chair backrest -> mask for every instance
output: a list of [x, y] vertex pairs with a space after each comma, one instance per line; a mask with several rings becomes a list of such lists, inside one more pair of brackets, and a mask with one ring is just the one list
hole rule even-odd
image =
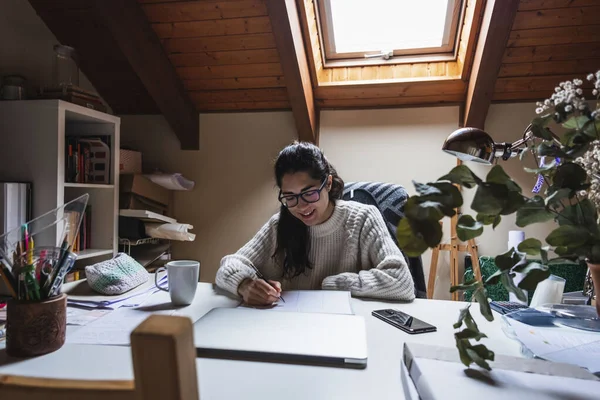
[[[379, 210], [386, 224], [388, 231], [394, 242], [398, 245], [396, 234], [396, 230], [400, 221], [404, 216], [404, 206], [409, 196], [403, 186], [389, 183], [371, 182], [350, 182], [345, 184], [342, 199], [349, 201], [356, 201], [365, 204], [376, 206]], [[426, 291], [426, 287], [422, 262], [421, 257], [407, 257], [405, 255], [415, 286], [415, 293], [417, 298], [427, 298]]]
[[131, 346], [134, 371], [134, 380], [113, 381], [87, 380], [50, 379], [5, 375], [0, 375], [0, 399], [15, 400], [61, 400], [66, 399], [89, 400], [199, 400], [199, 395], [195, 361], [196, 353], [194, 345], [192, 324], [189, 318], [172, 316], [152, 315], [139, 325], [131, 334]]

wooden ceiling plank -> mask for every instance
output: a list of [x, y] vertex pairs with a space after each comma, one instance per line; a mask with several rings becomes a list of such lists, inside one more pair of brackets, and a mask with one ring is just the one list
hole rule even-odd
[[259, 111], [288, 111], [291, 107], [289, 101], [270, 101], [248, 102], [236, 102], [214, 103], [198, 103], [197, 105], [200, 112], [239, 112], [250, 111], [254, 112]]
[[168, 56], [175, 67], [183, 67], [223, 65], [240, 65], [249, 64], [272, 63], [280, 63], [279, 56], [277, 49], [260, 49], [256, 50], [246, 50], [234, 51], [212, 52], [184, 53], [172, 54]]
[[191, 150], [199, 150], [199, 115], [194, 105], [188, 96], [180, 79], [162, 48], [161, 44], [136, 0], [96, 0], [94, 4], [97, 12], [100, 16], [133, 69], [139, 77], [179, 139], [182, 149]]
[[[547, 91], [547, 98], [549, 98], [558, 84], [563, 81], [571, 80], [577, 77], [572, 74], [568, 74], [566, 75], [562, 75], [526, 77], [500, 78], [496, 81], [495, 90], [496, 93], [503, 92], [508, 92]], [[592, 88], [592, 84], [584, 78], [582, 87], [584, 91]], [[579, 76], [579, 78], [583, 78], [584, 73]]]
[[467, 95], [464, 111], [464, 122], [466, 127], [473, 127], [483, 129], [493, 94], [496, 80], [502, 63], [502, 57], [519, 4], [519, 0], [488, 0], [486, 4], [480, 34], [475, 52], [473, 66], [468, 84]]
[[197, 37], [218, 36], [248, 34], [259, 33], [268, 33], [272, 31], [269, 18], [266, 15], [261, 17], [241, 18], [218, 20], [194, 21], [187, 22], [159, 23], [151, 24], [160, 39], [171, 38], [186, 38]]
[[234, 35], [199, 38], [180, 38], [166, 39], [162, 40], [165, 51], [170, 54], [175, 53], [190, 53], [210, 51], [231, 51], [257, 49], [271, 49], [276, 48], [275, 39], [273, 33], [264, 33], [262, 34]]
[[288, 101], [287, 92], [285, 88], [267, 88], [265, 89], [252, 89], [230, 90], [200, 91], [194, 91], [190, 92], [190, 96], [195, 103], [218, 103], [235, 102], [276, 101]]
[[519, 11], [533, 11], [547, 9], [561, 8], [576, 7], [589, 6], [593, 6], [598, 4], [598, 0], [521, 0], [519, 7]]
[[182, 67], [176, 68], [177, 72], [181, 78], [185, 80], [196, 79], [215, 79], [230, 78], [253, 77], [259, 77], [278, 76], [285, 75], [282, 70], [281, 64], [277, 63], [266, 63], [264, 64], [232, 65], [215, 66], [193, 67]]
[[267, 0], [267, 5], [276, 43], [280, 56], [282, 68], [299, 138], [300, 140], [318, 143], [318, 111], [316, 110], [313, 91], [306, 52], [303, 40], [298, 11], [294, 0]]
[[600, 24], [596, 25], [589, 25], [564, 27], [544, 28], [540, 29], [512, 30], [507, 47], [520, 47], [544, 45], [554, 45], [578, 43], [600, 42]]
[[457, 104], [465, 100], [463, 94], [450, 94], [448, 95], [420, 96], [406, 97], [393, 97], [363, 98], [341, 99], [317, 99], [317, 103], [321, 109], [336, 108], [346, 108], [387, 106], [410, 105], [441, 104]]
[[557, 27], [564, 26], [576, 26], [597, 24], [600, 19], [600, 6], [591, 6], [589, 7], [576, 7], [529, 11], [519, 11], [516, 16], [513, 26], [513, 30]]
[[236, 1], [192, 1], [168, 3], [144, 4], [142, 7], [148, 18], [151, 23], [162, 22], [196, 21], [235, 18], [267, 16], [267, 12], [264, 0], [238, 0]]
[[217, 90], [240, 89], [267, 88], [285, 87], [285, 81], [283, 76], [276, 76], [272, 77], [261, 77], [239, 78], [209, 79], [203, 79], [185, 80], [184, 84], [187, 90], [193, 91], [198, 90]]
[[503, 64], [500, 70], [499, 77], [513, 77], [536, 76], [573, 74], [573, 78], [578, 74], [586, 74], [597, 70], [600, 66], [600, 58], [590, 58], [588, 59], [579, 59], [543, 62], [535, 62], [519, 63]]
[[461, 80], [457, 79], [455, 80], [421, 82], [391, 83], [383, 85], [379, 83], [359, 85], [321, 85], [315, 89], [315, 97], [318, 99], [349, 99], [372, 98], [405, 98], [419, 96], [442, 96], [448, 94], [458, 94], [462, 95], [464, 100], [464, 95], [466, 88], [466, 83]]
[[502, 61], [504, 63], [538, 62], [543, 61], [552, 61], [578, 59], [600, 57], [600, 41], [593, 43], [587, 43], [541, 46], [506, 48]]

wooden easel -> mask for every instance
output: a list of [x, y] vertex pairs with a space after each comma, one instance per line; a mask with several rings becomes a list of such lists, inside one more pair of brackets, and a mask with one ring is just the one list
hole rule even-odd
[[[450, 251], [450, 271], [451, 285], [454, 286], [460, 283], [459, 275], [458, 252], [468, 252], [471, 256], [473, 269], [475, 277], [478, 281], [482, 280], [479, 261], [478, 257], [477, 246], [474, 239], [468, 240], [467, 244], [461, 244], [457, 236], [456, 227], [458, 218], [456, 214], [451, 220], [451, 235], [450, 244], [439, 244], [432, 252], [431, 262], [427, 290], [427, 295], [428, 299], [432, 299], [434, 294], [435, 282], [437, 275], [437, 266], [440, 251]], [[455, 291], [452, 295], [452, 301], [459, 301], [459, 293]]]
[[[451, 218], [451, 233], [450, 244], [439, 244], [432, 252], [427, 289], [427, 295], [428, 299], [433, 299], [435, 285], [435, 281], [437, 276], [437, 267], [440, 251], [450, 251], [450, 269], [451, 287], [460, 284], [459, 276], [458, 255], [459, 252], [468, 252], [471, 256], [473, 269], [475, 277], [478, 281], [482, 281], [479, 261], [478, 257], [477, 246], [474, 239], [468, 240], [466, 245], [461, 243], [458, 238], [456, 229], [458, 218], [458, 214], [459, 210], [455, 210], [458, 212]], [[457, 291], [452, 294], [452, 301], [459, 301], [459, 294]], [[461, 161], [457, 159], [457, 165], [462, 165]]]

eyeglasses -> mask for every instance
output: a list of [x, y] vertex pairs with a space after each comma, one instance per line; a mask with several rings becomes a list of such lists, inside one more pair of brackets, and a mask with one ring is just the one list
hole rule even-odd
[[328, 176], [322, 183], [319, 189], [314, 189], [305, 191], [299, 194], [289, 194], [283, 195], [280, 193], [278, 198], [284, 207], [288, 208], [292, 208], [298, 205], [299, 199], [300, 197], [307, 203], [314, 203], [320, 200], [320, 195], [328, 179]]

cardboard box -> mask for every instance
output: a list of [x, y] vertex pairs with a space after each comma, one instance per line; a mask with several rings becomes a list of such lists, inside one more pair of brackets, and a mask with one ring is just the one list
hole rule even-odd
[[161, 204], [140, 196], [130, 193], [125, 193], [120, 195], [119, 202], [119, 209], [145, 210], [150, 211], [160, 214], [165, 215], [168, 211], [168, 206]]
[[[168, 208], [171, 196], [171, 192], [167, 189], [154, 183], [142, 175], [138, 174], [124, 174], [120, 176], [120, 194], [124, 199], [126, 194], [131, 194], [151, 201], [159, 204]], [[128, 200], [126, 201], [131, 201], [131, 196]]]
[[142, 174], [142, 153], [137, 151], [122, 149], [120, 149], [120, 154], [119, 158], [120, 162], [120, 174]]
[[597, 399], [597, 395], [600, 391], [600, 381], [596, 376], [584, 369], [574, 365], [495, 354], [495, 361], [489, 363], [493, 371], [487, 371], [475, 366], [467, 369], [460, 361], [457, 349], [432, 345], [405, 343], [403, 359], [401, 367], [401, 377], [405, 398], [411, 400], [457, 400], [474, 399], [497, 400], [517, 399], [540, 400], [573, 399]]

